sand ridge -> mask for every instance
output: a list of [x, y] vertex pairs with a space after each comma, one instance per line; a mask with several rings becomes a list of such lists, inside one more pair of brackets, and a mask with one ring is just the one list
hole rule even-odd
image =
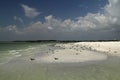
[[[113, 54], [118, 56], [117, 53], [119, 51], [115, 51], [120, 49], [117, 48], [119, 48], [118, 44], [117, 46], [115, 45], [120, 43], [118, 42], [113, 43], [115, 42], [79, 42], [77, 43], [66, 43], [62, 44], [60, 43], [55, 45], [54, 47], [59, 47], [63, 49], [58, 50], [60, 49], [55, 49], [51, 51], [53, 52], [49, 53], [48, 51], [48, 55], [43, 56], [39, 58], [39, 57], [35, 60], [39, 62], [40, 61], [42, 61], [48, 63], [70, 63], [81, 62], [92, 61], [105, 60], [109, 57], [106, 55], [113, 55]], [[114, 46], [109, 46], [112, 45]], [[109, 50], [112, 49], [111, 51]]]

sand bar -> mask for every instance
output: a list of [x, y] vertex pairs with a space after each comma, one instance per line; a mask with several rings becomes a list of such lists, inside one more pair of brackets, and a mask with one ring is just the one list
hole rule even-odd
[[59, 47], [64, 49], [56, 49], [52, 50], [52, 53], [47, 52], [49, 53], [48, 54], [44, 56], [40, 57], [37, 57], [36, 60], [38, 62], [40, 61], [48, 63], [72, 63], [79, 62], [94, 61], [105, 60], [109, 57], [107, 56], [116, 56], [120, 57], [120, 42], [118, 41], [114, 42], [84, 42], [70, 43], [66, 43], [62, 44], [60, 43], [55, 45], [55, 47]]

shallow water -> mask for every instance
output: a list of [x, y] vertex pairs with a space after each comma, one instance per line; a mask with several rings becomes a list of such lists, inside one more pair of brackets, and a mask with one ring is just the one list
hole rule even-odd
[[13, 44], [15, 43], [7, 44], [3, 44], [2, 42], [2, 45], [0, 44], [0, 80], [37, 80], [119, 80], [120, 72], [120, 58], [116, 57], [109, 57], [107, 60], [90, 62], [78, 63], [52, 63], [48, 64], [44, 63], [36, 63], [35, 61], [31, 61], [30, 58], [33, 57], [41, 56], [47, 52], [49, 48], [53, 48], [54, 47], [50, 45], [54, 43], [46, 43], [48, 44], [34, 43], [19, 43]]

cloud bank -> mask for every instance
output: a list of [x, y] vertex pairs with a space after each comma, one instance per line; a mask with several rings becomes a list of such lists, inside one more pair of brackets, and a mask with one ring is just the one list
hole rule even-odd
[[[66, 40], [87, 40], [104, 39], [120, 39], [119, 37], [120, 31], [120, 14], [119, 16], [120, 10], [120, 0], [109, 0], [109, 4], [106, 4], [106, 5], [103, 10], [103, 13], [88, 13], [86, 16], [82, 17], [81, 16], [76, 18], [76, 20], [66, 19], [65, 20], [59, 19], [56, 18], [52, 15], [45, 16], [45, 20], [44, 22], [38, 21], [30, 23], [29, 25], [23, 28], [18, 28], [17, 25], [11, 25], [7, 26], [4, 28], [0, 28], [0, 36], [2, 36], [1, 41], [2, 40], [7, 40], [5, 39], [12, 40], [28, 40], [45, 39], [49, 39]], [[35, 17], [39, 15], [41, 13], [37, 12], [34, 8], [31, 8], [25, 5], [22, 5], [23, 9], [24, 7], [25, 15], [28, 17]], [[6, 36], [3, 37], [3, 35], [4, 35]]]

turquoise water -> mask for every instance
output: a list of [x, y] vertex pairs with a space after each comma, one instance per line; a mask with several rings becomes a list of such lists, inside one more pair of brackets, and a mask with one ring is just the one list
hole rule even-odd
[[120, 58], [116, 57], [110, 57], [106, 60], [102, 61], [91, 62], [77, 63], [53, 63], [55, 64], [38, 63], [34, 61], [31, 61], [30, 58], [33, 57], [41, 56], [48, 52], [48, 49], [50, 49], [54, 48], [54, 46], [50, 46], [54, 44], [55, 43], [0, 43], [0, 80], [120, 80]]
[[[27, 56], [27, 58], [29, 54], [29, 56], [36, 53], [40, 50], [43, 48], [42, 47], [40, 48], [41, 45], [43, 45], [43, 43], [16, 43], [10, 42], [8, 43], [0, 43], [0, 64], [3, 64], [8, 62], [13, 59], [17, 57], [23, 56], [23, 57]], [[39, 48], [39, 49], [37, 52], [36, 49], [37, 49]], [[44, 49], [44, 46], [43, 47]]]

